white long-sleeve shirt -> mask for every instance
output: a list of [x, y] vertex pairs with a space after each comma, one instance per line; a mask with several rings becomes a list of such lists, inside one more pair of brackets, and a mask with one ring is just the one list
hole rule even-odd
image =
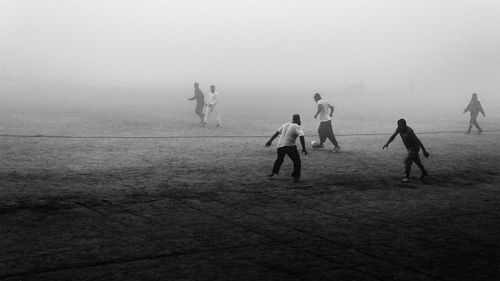
[[212, 105], [212, 106], [216, 104], [218, 101], [218, 93], [216, 92], [210, 92], [209, 95], [208, 101], [208, 105]]

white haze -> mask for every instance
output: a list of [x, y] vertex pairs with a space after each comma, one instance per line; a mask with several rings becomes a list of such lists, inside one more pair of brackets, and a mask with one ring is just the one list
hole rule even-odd
[[497, 92], [500, 87], [500, 1], [420, 0], [411, 1], [391, 0], [340, 1], [254, 0], [145, 1], [117, 0], [74, 1], [70, 0], [2, 0], [0, 4], [0, 101], [3, 105], [24, 102], [46, 103], [92, 101], [96, 103], [123, 103], [128, 100], [133, 103], [144, 98], [153, 104], [171, 102], [187, 104], [184, 99], [192, 94], [192, 83], [198, 80], [206, 93], [210, 84], [214, 84], [232, 105], [265, 99], [278, 104], [281, 98], [311, 106], [313, 92], [319, 92], [341, 104], [375, 110], [379, 108], [400, 112], [399, 106], [460, 112], [468, 101], [472, 92], [477, 92], [488, 112], [498, 111], [500, 102]]

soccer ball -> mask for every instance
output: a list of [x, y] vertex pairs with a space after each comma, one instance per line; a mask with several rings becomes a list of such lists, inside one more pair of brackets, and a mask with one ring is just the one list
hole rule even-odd
[[315, 149], [321, 148], [321, 145], [319, 141], [312, 141], [311, 144], [312, 148]]

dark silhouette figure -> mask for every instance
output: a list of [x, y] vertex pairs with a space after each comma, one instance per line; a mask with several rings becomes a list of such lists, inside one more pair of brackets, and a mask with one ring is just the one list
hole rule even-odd
[[420, 159], [419, 154], [420, 148], [421, 148], [425, 157], [429, 157], [429, 154], [419, 139], [414, 132], [410, 127], [406, 125], [405, 119], [399, 119], [397, 122], [398, 127], [394, 133], [383, 147], [383, 149], [388, 148], [388, 146], [394, 139], [398, 134], [400, 135], [404, 144], [407, 149], [408, 153], [404, 161], [405, 171], [405, 177], [401, 180], [408, 183], [410, 174], [411, 167], [413, 162], [419, 167], [422, 173], [420, 178], [422, 178], [428, 175]]
[[203, 92], [199, 89], [199, 85], [196, 81], [194, 84], [194, 95], [193, 97], [188, 99], [189, 100], [196, 100], [196, 104], [195, 113], [200, 117], [201, 121], [202, 125], [204, 120], [205, 114], [204, 116], [203, 110], [205, 105], [204, 96]]
[[485, 113], [480, 102], [479, 101], [476, 93], [473, 93], [472, 96], [471, 100], [468, 105], [464, 110], [464, 113], [469, 112], [470, 112], [470, 120], [468, 129], [465, 134], [470, 134], [471, 128], [472, 130], [473, 125], [477, 128], [478, 132], [480, 135], [483, 131], [479, 125], [477, 121], [477, 118], [480, 112], [481, 112], [484, 117]]
[[302, 148], [302, 152], [307, 156], [307, 151], [305, 145], [304, 133], [301, 127], [301, 122], [300, 115], [296, 114], [292, 116], [292, 121], [284, 124], [277, 130], [265, 145], [267, 147], [271, 146], [273, 140], [280, 135], [280, 137], [277, 146], [277, 158], [275, 161], [273, 168], [272, 173], [267, 176], [272, 177], [279, 172], [280, 168], [284, 160], [285, 155], [288, 155], [293, 162], [293, 168], [292, 177], [294, 178], [294, 182], [299, 182], [301, 174], [301, 162], [300, 155], [297, 149], [296, 142], [297, 137], [300, 137], [300, 141]]
[[324, 148], [324, 143], [327, 138], [331, 141], [334, 146], [334, 152], [340, 152], [340, 147], [338, 144], [333, 131], [331, 119], [334, 111], [334, 107], [330, 103], [330, 102], [322, 98], [319, 93], [315, 93], [314, 98], [317, 104], [317, 111], [314, 117], [316, 120], [319, 115], [320, 119], [320, 124], [318, 128], [318, 132], [320, 140], [319, 148]]

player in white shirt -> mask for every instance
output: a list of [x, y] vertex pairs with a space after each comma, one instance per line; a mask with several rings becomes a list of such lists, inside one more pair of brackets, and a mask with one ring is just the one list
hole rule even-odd
[[328, 100], [322, 99], [319, 93], [315, 93], [314, 98], [318, 106], [316, 114], [314, 116], [315, 120], [319, 115], [320, 124], [318, 128], [318, 132], [320, 140], [320, 148], [324, 148], [324, 143], [327, 138], [331, 141], [334, 146], [334, 152], [339, 152], [340, 148], [333, 132], [331, 121], [334, 110], [334, 108]]
[[210, 88], [210, 91], [208, 100], [207, 107], [203, 124], [205, 126], [209, 117], [212, 113], [216, 114], [216, 117], [217, 127], [221, 127], [221, 122], [220, 111], [218, 105], [218, 96], [219, 94], [215, 91], [215, 87], [213, 84]]
[[294, 182], [299, 182], [301, 171], [301, 163], [300, 154], [297, 149], [296, 142], [297, 137], [300, 137], [300, 141], [302, 148], [302, 152], [307, 156], [307, 151], [305, 145], [304, 133], [300, 125], [301, 125], [300, 115], [296, 114], [292, 116], [292, 121], [284, 124], [279, 128], [265, 145], [267, 147], [271, 146], [273, 140], [280, 135], [277, 145], [277, 158], [275, 161], [272, 172], [268, 177], [271, 177], [279, 173], [280, 168], [284, 160], [285, 155], [288, 155], [293, 162], [293, 168], [292, 177], [294, 178]]

